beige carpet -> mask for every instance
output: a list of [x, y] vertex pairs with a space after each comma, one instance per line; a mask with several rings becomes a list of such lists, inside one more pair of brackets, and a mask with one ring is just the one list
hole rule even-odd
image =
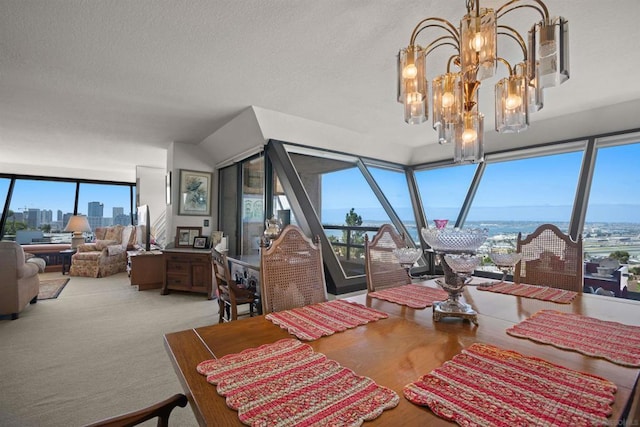
[[43, 279], [40, 281], [38, 298], [39, 302], [41, 300], [54, 299], [58, 297], [68, 282], [70, 278], [59, 278], [55, 279]]
[[[55, 426], [80, 426], [103, 418], [138, 409], [182, 391], [164, 346], [163, 334], [216, 323], [218, 318], [216, 300], [209, 301], [202, 294], [172, 293], [163, 297], [158, 290], [139, 291], [130, 285], [126, 272], [110, 277], [97, 279], [72, 277], [60, 297], [28, 306], [17, 320], [0, 320], [0, 357], [2, 393], [0, 397], [0, 425], [4, 427]], [[171, 419], [171, 426], [197, 426], [192, 410], [188, 407], [175, 409]], [[40, 279], [60, 278], [60, 273], [44, 273]]]

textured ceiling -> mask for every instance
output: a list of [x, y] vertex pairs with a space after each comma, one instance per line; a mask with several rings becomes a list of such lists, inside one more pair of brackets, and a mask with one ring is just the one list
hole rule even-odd
[[[25, 163], [24, 150], [33, 153], [25, 162], [66, 165], [72, 157], [80, 167], [119, 170], [138, 165], [165, 167], [163, 151], [172, 141], [198, 144], [250, 105], [343, 128], [359, 134], [379, 152], [392, 151], [394, 145], [417, 152], [435, 142], [437, 136], [430, 125], [410, 126], [403, 124], [401, 105], [395, 102], [395, 54], [408, 43], [410, 32], [419, 20], [430, 15], [444, 17], [456, 24], [464, 12], [464, 0], [399, 1], [327, 0], [312, 2], [289, 0], [235, 0], [231, 1], [191, 0], [55, 0], [0, 0], [0, 164]], [[552, 131], [536, 134], [536, 123], [564, 115], [620, 103], [640, 101], [640, 82], [636, 75], [640, 65], [638, 52], [640, 0], [547, 0], [551, 15], [562, 15], [570, 21], [571, 78], [565, 85], [545, 91], [545, 108], [531, 117], [533, 134], [539, 141], [554, 138]], [[492, 89], [496, 79], [483, 84], [479, 107], [487, 116], [485, 127], [493, 134]], [[525, 8], [504, 18], [524, 33], [539, 16]], [[638, 127], [640, 122], [635, 118], [614, 126]], [[482, 6], [495, 7], [503, 2], [483, 1]], [[503, 138], [487, 134], [487, 141]]]

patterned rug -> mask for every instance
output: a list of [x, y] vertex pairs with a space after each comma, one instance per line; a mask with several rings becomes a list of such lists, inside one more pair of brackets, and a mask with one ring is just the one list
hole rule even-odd
[[366, 307], [357, 303], [341, 300], [334, 300], [327, 302], [310, 305], [299, 308], [266, 314], [266, 318], [300, 339], [309, 341], [341, 331], [375, 321], [389, 317], [386, 313]]
[[603, 358], [617, 364], [632, 367], [640, 367], [640, 327], [627, 325], [571, 313], [564, 313], [552, 310], [541, 310], [529, 318], [506, 330], [508, 334], [517, 337], [530, 339], [534, 341], [555, 346], [562, 349], [576, 351], [589, 356]]
[[433, 302], [447, 300], [448, 294], [444, 290], [413, 284], [408, 284], [397, 287], [385, 289], [367, 294], [371, 297], [388, 301], [418, 309], [422, 309], [433, 305]]
[[240, 353], [225, 356], [219, 359], [203, 361], [196, 367], [199, 373], [206, 376], [209, 383], [216, 385], [218, 394], [226, 397], [227, 406], [237, 411], [241, 423], [252, 426], [265, 426], [286, 425], [306, 426], [315, 425], [340, 426], [360, 426], [364, 421], [376, 419], [385, 410], [397, 406], [400, 397], [394, 391], [378, 385], [369, 378], [360, 376], [320, 353], [314, 352], [309, 345], [294, 339], [284, 339], [273, 343], [245, 350]]
[[551, 287], [521, 284], [517, 284], [504, 282], [493, 285], [485, 286], [481, 285], [477, 286], [477, 290], [487, 291], [518, 296], [552, 302], [566, 304], [570, 303], [577, 295], [577, 292], [552, 288]]
[[484, 344], [473, 344], [440, 367], [404, 388], [404, 396], [415, 404], [427, 406], [438, 416], [465, 426], [575, 426], [609, 425], [608, 419], [616, 390], [615, 384], [603, 378], [576, 371], [536, 358], [528, 357], [515, 352]]
[[45, 279], [40, 281], [38, 300], [54, 299], [58, 297], [68, 282], [70, 278], [61, 278], [57, 279]]

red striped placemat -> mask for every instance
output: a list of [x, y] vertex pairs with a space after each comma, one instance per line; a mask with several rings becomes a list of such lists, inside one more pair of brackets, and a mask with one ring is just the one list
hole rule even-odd
[[315, 352], [309, 345], [294, 339], [284, 339], [271, 344], [245, 350], [240, 353], [225, 356], [219, 359], [202, 361], [196, 368], [199, 373], [206, 376], [209, 383], [216, 385], [218, 394], [226, 397], [227, 406], [238, 411], [239, 420], [244, 424], [254, 426], [294, 425], [299, 426], [321, 425], [334, 426], [359, 426], [365, 421], [377, 418], [385, 410], [395, 407], [399, 402], [399, 395], [388, 388], [377, 385], [372, 379], [358, 375], [322, 354]]
[[368, 294], [370, 297], [385, 300], [407, 306], [413, 308], [420, 309], [432, 306], [434, 301], [443, 301], [447, 299], [448, 295], [444, 290], [429, 287], [415, 284], [404, 285], [373, 292]]
[[358, 303], [341, 300], [335, 300], [327, 302], [320, 303], [284, 311], [269, 313], [264, 317], [302, 340], [314, 340], [324, 336], [328, 336], [334, 333], [388, 317], [387, 313], [370, 308]]
[[614, 401], [615, 384], [603, 378], [569, 369], [546, 361], [485, 344], [475, 343], [438, 368], [405, 387], [403, 391], [406, 398], [415, 404], [427, 406], [438, 416], [465, 426], [573, 426], [609, 425], [607, 417], [611, 415], [611, 405]]
[[499, 293], [512, 295], [565, 304], [569, 303], [577, 296], [577, 292], [548, 287], [524, 284], [519, 284], [503, 282], [492, 285], [481, 285], [477, 286], [478, 290], [484, 290]]
[[640, 327], [622, 324], [617, 322], [607, 321], [572, 313], [564, 313], [553, 310], [541, 310], [529, 318], [505, 331], [512, 336], [530, 339], [534, 341], [555, 346], [563, 349], [576, 351], [589, 356], [603, 358], [619, 365], [634, 367], [640, 367]]

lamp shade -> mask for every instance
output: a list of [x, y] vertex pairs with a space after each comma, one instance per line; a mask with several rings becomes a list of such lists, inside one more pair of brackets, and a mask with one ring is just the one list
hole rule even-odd
[[73, 215], [70, 219], [65, 228], [64, 231], [81, 233], [84, 232], [91, 232], [91, 228], [86, 216], [78, 215]]

